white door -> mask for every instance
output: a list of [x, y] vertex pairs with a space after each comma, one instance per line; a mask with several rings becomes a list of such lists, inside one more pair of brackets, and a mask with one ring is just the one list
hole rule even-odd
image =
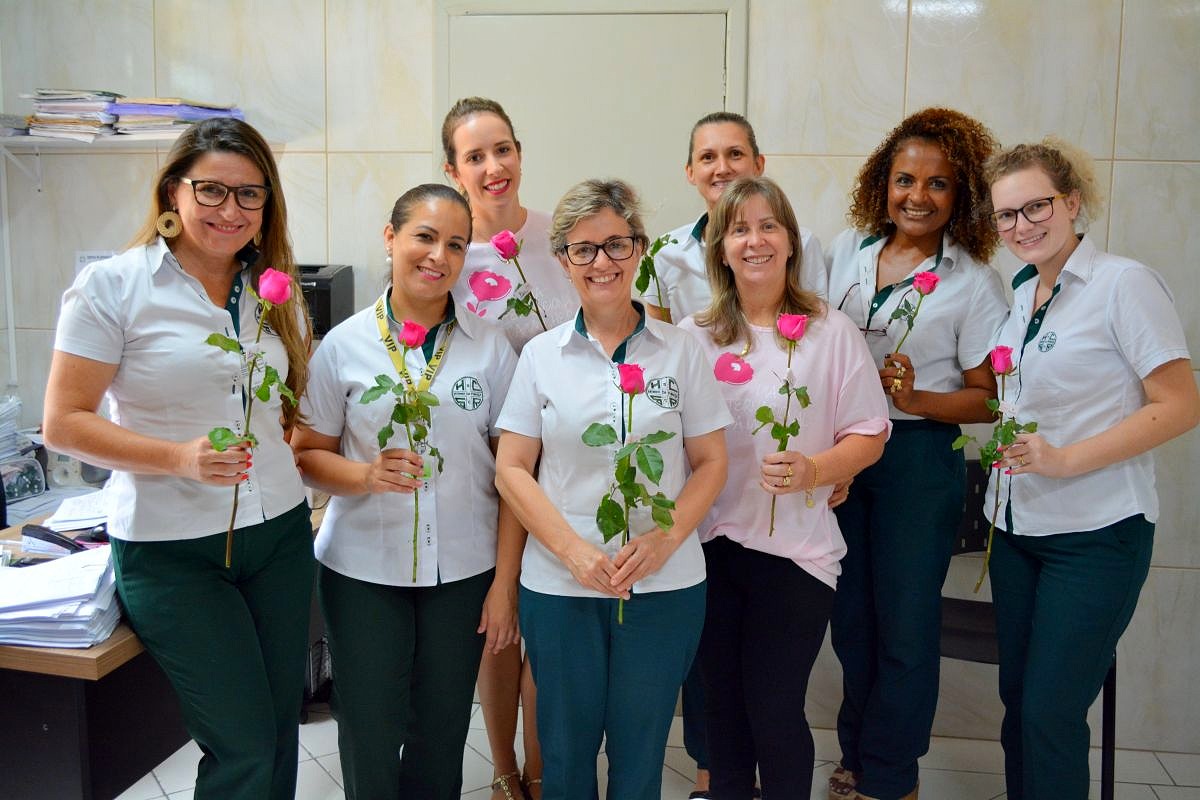
[[580, 13], [623, 3], [559, 4], [544, 13], [497, 13], [498, 3], [486, 3], [488, 13], [462, 13], [486, 4], [457, 3], [439, 9], [441, 29], [436, 53], [435, 116], [438, 126], [447, 108], [458, 97], [477, 95], [498, 100], [510, 115], [523, 146], [522, 204], [550, 212], [566, 188], [586, 178], [615, 177], [629, 181], [642, 196], [648, 233], [653, 236], [691, 220], [703, 210], [702, 201], [683, 175], [691, 126], [701, 115], [718, 110], [744, 111], [744, 1], [715, 12], [649, 13], [668, 4], [678, 11], [682, 4], [669, 2], [640, 4], [646, 12]]

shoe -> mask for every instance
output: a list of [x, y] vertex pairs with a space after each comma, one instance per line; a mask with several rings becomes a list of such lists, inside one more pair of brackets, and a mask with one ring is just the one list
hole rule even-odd
[[828, 783], [828, 800], [856, 800], [860, 797], [856, 791], [856, 777], [853, 772], [839, 765], [830, 776]]
[[[504, 794], [504, 800], [525, 800], [526, 795], [522, 790], [518, 772], [513, 772], [507, 774], [501, 775], [494, 779], [490, 786], [493, 791], [502, 791]], [[521, 794], [514, 794], [514, 788]]]
[[[919, 784], [918, 782], [918, 786], [914, 788], [911, 792], [898, 799], [900, 800], [918, 800]], [[877, 800], [876, 798], [872, 798], [868, 796], [857, 793], [853, 796], [859, 800]]]
[[694, 790], [688, 794], [688, 800], [709, 800], [710, 796], [708, 791], [704, 790]]

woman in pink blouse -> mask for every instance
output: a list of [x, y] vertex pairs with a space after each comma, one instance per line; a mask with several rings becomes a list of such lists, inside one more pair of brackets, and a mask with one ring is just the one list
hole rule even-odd
[[[833, 489], [879, 458], [890, 428], [886, 402], [868, 348], [852, 321], [800, 286], [801, 244], [795, 214], [781, 189], [768, 178], [741, 178], [724, 191], [707, 228], [707, 271], [713, 290], [712, 306], [680, 324], [700, 339], [735, 421], [726, 431], [731, 477], [699, 530], [708, 569], [707, 612], [699, 656], [707, 697], [712, 800], [745, 800], [751, 796], [757, 768], [765, 797], [807, 797], [811, 788], [814, 745], [803, 710], [808, 678], [824, 637], [845, 545], [829, 503]], [[787, 397], [779, 391], [786, 378], [793, 387], [806, 386], [810, 404], [804, 409], [793, 395], [787, 420], [800, 422], [784, 451], [755, 417], [760, 406], [769, 406], [776, 420], [784, 420]], [[776, 327], [781, 315], [807, 316], [789, 364], [789, 342]]]

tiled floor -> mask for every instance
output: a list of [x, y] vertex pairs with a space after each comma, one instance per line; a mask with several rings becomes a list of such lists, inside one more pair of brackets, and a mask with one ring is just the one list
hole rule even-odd
[[[1003, 760], [998, 742], [935, 737], [929, 753], [921, 762], [921, 800], [999, 800], [1004, 797]], [[1200, 800], [1200, 755], [1120, 750], [1116, 762], [1116, 800]], [[337, 724], [326, 714], [314, 713], [309, 723], [301, 727], [297, 800], [340, 800], [343, 796], [337, 748]], [[190, 800], [200, 750], [190, 742], [127, 791], [117, 800]], [[492, 771], [482, 718], [476, 705], [464, 755], [463, 799], [489, 800]], [[663, 800], [683, 800], [691, 790], [694, 764], [683, 749], [680, 721], [676, 719], [669, 738], [663, 771]], [[814, 730], [817, 757], [812, 800], [825, 800], [825, 783], [839, 754], [835, 733], [828, 730]], [[606, 759], [602, 753], [597, 761], [602, 798], [604, 793]], [[1099, 772], [1099, 750], [1092, 750], [1092, 774]], [[1099, 783], [1093, 783], [1091, 797], [1099, 798]]]

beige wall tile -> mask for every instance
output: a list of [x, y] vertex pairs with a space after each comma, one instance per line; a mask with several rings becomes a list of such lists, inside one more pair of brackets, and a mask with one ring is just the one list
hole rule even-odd
[[[41, 423], [45, 389], [54, 342], [54, 330], [18, 329], [16, 333], [16, 349], [18, 354], [17, 371], [17, 394], [22, 404], [21, 416], [18, 423], [19, 427], [33, 427]], [[6, 332], [0, 332], [0, 373], [7, 383], [9, 377], [9, 361], [8, 336]]]
[[845, 215], [849, 205], [849, 194], [864, 157], [800, 156], [768, 155], [766, 161], [765, 175], [775, 180], [785, 191], [793, 207], [800, 225], [809, 229], [818, 237], [823, 247], [827, 248], [835, 236], [848, 226]]
[[907, 112], [933, 105], [949, 105], [985, 121], [1005, 145], [1053, 133], [1080, 144], [1099, 158], [1112, 155], [1121, 0], [1068, 0], [1049, 4], [1036, 0], [1012, 0], [1002, 3], [913, 0], [907, 81]]
[[[43, 186], [41, 193], [18, 171], [9, 169], [9, 233], [11, 240], [14, 280], [15, 324], [20, 328], [54, 328], [62, 294], [74, 279], [74, 255], [77, 250], [120, 250], [128, 243], [143, 220], [156, 166], [154, 154], [66, 155], [41, 155]], [[19, 156], [31, 165], [35, 156]]]
[[330, 0], [327, 4], [328, 147], [332, 151], [426, 151], [439, 145], [431, 141], [432, 111], [433, 14], [430, 0], [414, 0], [402, 3], [365, 3], [348, 0]]
[[0, 0], [0, 57], [4, 82], [0, 108], [9, 113], [31, 113], [32, 101], [18, 99], [19, 94], [41, 88], [72, 88], [107, 90], [134, 96], [151, 95], [154, 91], [153, 0], [55, 0], [51, 2], [32, 2], [28, 0]]
[[750, 4], [750, 36], [747, 116], [755, 127], [761, 150], [774, 153], [847, 155], [869, 153], [902, 116], [907, 3], [902, 0], [849, 0], [837, 3], [797, 3], [792, 0], [756, 0]]
[[297, 263], [326, 263], [328, 254], [327, 223], [328, 217], [326, 180], [327, 176], [326, 156], [322, 153], [295, 153], [284, 149], [276, 152], [276, 156], [286, 199], [289, 219], [288, 224]]
[[1200, 82], [1197, 78], [1197, 49], [1200, 44], [1200, 5], [1194, 0], [1127, 0], [1124, 5], [1123, 37], [1116, 125], [1116, 156], [1123, 157], [1171, 159], [1200, 159], [1200, 139], [1194, 134], [1200, 127]]
[[235, 102], [245, 113], [247, 119], [273, 144], [285, 144], [296, 149], [323, 150], [325, 145], [325, 106], [324, 13], [322, 4], [296, 0], [250, 3], [237, 0], [207, 0], [201, 3], [184, 0], [158, 0], [155, 7], [155, 72], [158, 94], [215, 102]]
[[433, 180], [429, 154], [329, 154], [329, 262], [353, 265], [355, 275], [355, 309], [362, 309], [377, 298], [389, 278], [384, 258], [383, 232], [396, 199], [413, 186]]
[[[1155, 449], [1156, 484], [1160, 503], [1160, 515], [1156, 526], [1153, 562], [1154, 566], [1200, 568], [1200, 508], [1196, 493], [1197, 475], [1200, 475], [1200, 428], [1189, 432]], [[1200, 384], [1200, 372], [1193, 372], [1193, 376]]]
[[1200, 354], [1200, 284], [1197, 278], [1197, 256], [1200, 252], [1200, 228], [1194, 223], [1200, 212], [1200, 164], [1170, 164], [1135, 162], [1117, 162], [1114, 175], [1111, 202], [1109, 246], [1111, 252], [1143, 262], [1162, 274], [1172, 291], [1182, 320], [1190, 351], [1196, 364]]

